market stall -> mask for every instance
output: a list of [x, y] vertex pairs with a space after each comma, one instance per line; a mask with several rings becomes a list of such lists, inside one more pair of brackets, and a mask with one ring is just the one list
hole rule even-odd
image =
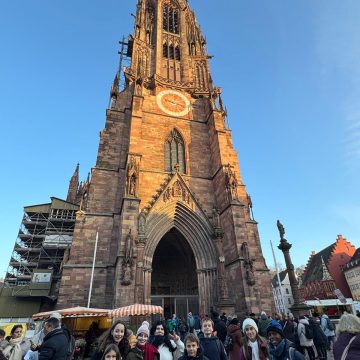
[[[76, 337], [84, 335], [93, 323], [96, 322], [101, 330], [105, 330], [111, 327], [112, 320], [108, 317], [109, 309], [103, 309], [80, 307], [72, 307], [74, 308], [61, 309], [56, 311], [60, 313], [62, 317], [62, 321], [72, 332]], [[47, 312], [37, 313], [32, 316], [33, 320], [44, 320], [48, 318], [55, 311], [49, 311]]]

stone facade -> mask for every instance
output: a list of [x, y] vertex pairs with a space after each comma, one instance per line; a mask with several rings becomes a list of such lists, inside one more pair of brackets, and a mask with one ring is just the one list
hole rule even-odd
[[[189, 247], [194, 258], [197, 285], [187, 291], [197, 292], [199, 313], [208, 313], [211, 305], [221, 311], [242, 313], [272, 310], [271, 279], [263, 256], [256, 222], [252, 216], [252, 204], [241, 178], [237, 154], [233, 146], [231, 130], [226, 127], [226, 112], [221, 99], [221, 89], [212, 84], [204, 38], [186, 0], [170, 1], [138, 0], [134, 34], [128, 39], [128, 54], [131, 58], [131, 66], [124, 70], [126, 82], [124, 89], [118, 91], [119, 73], [115, 78], [111, 93], [111, 106], [107, 110], [105, 128], [101, 131], [98, 155], [77, 220], [69, 260], [63, 265], [63, 275], [57, 307], [84, 306], [87, 302], [96, 234], [99, 233], [91, 306], [111, 308], [136, 303], [152, 303], [154, 287], [164, 289], [152, 279], [154, 254], [169, 232], [176, 231]], [[176, 271], [187, 273], [180, 263], [175, 263]], [[180, 289], [178, 294], [162, 294], [167, 296], [182, 295]]]
[[350, 289], [353, 300], [359, 301], [360, 299], [360, 248], [358, 248], [353, 256], [349, 262], [349, 263], [344, 266], [343, 271], [344, 274], [348, 285]]

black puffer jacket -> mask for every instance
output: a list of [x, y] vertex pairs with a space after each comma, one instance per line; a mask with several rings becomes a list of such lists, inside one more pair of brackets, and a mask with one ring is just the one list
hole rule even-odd
[[66, 360], [69, 348], [69, 342], [67, 336], [61, 328], [57, 328], [49, 333], [45, 336], [42, 344], [39, 349], [39, 360]]
[[184, 353], [185, 354], [178, 359], [179, 360], [209, 360], [206, 356], [205, 357], [201, 348], [199, 348], [197, 352], [196, 357], [192, 357], [188, 356], [187, 350], [185, 348]]

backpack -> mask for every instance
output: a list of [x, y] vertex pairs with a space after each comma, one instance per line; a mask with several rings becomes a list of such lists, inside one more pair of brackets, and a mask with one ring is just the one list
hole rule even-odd
[[290, 347], [289, 350], [289, 360], [295, 360], [294, 353], [295, 355], [295, 349], [292, 347]]
[[330, 331], [334, 331], [335, 329], [335, 327], [333, 323], [332, 324], [329, 318], [326, 319], [327, 323], [327, 327]]
[[224, 347], [227, 353], [230, 353], [228, 352], [232, 351], [234, 343], [233, 345], [233, 338], [231, 334], [227, 334], [224, 343]]
[[305, 337], [310, 340], [314, 338], [314, 334], [312, 326], [307, 324], [304, 324], [305, 328]]

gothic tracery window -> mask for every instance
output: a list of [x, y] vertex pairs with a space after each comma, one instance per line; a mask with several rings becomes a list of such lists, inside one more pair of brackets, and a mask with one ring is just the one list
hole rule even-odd
[[172, 172], [175, 166], [179, 164], [179, 170], [181, 173], [185, 173], [185, 148], [183, 139], [180, 133], [175, 129], [173, 129], [170, 134], [165, 143], [165, 171]]
[[163, 30], [164, 30], [171, 33], [178, 34], [179, 34], [179, 10], [173, 6], [167, 4], [163, 6]]

